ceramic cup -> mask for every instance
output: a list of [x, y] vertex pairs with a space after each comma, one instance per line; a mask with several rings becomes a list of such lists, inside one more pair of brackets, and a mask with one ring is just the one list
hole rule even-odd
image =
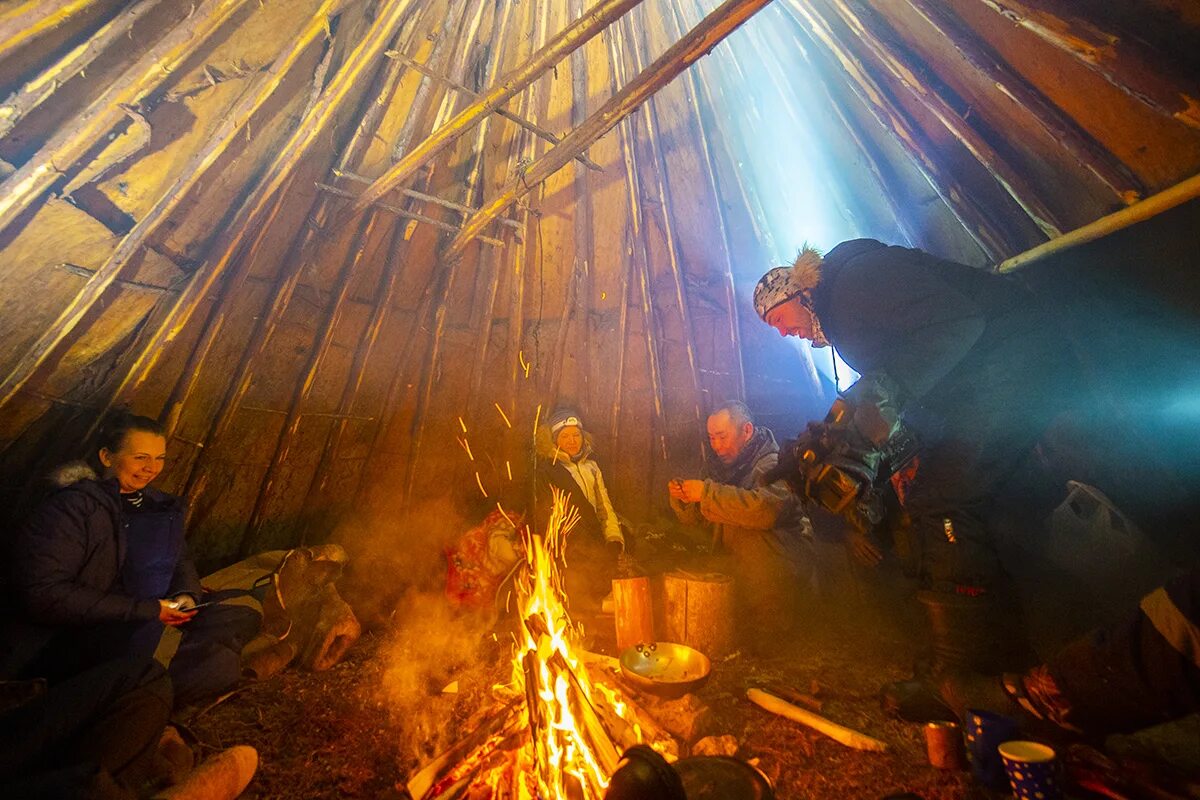
[[1002, 743], [998, 749], [1015, 798], [1019, 800], [1063, 800], [1063, 781], [1055, 751], [1049, 746], [1035, 742], [1015, 740]]

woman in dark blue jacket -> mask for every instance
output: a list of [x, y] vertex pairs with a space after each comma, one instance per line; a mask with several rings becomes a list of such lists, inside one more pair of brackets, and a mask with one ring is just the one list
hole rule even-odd
[[0, 676], [38, 676], [61, 680], [110, 658], [153, 655], [165, 626], [180, 627], [184, 637], [169, 669], [179, 704], [226, 687], [238, 679], [240, 648], [258, 631], [259, 613], [242, 605], [195, 608], [203, 599], [197, 572], [186, 552], [184, 529], [186, 510], [181, 499], [149, 487], [165, 465], [166, 439], [157, 421], [120, 412], [106, 421], [97, 455], [105, 476], [99, 479], [93, 472], [56, 491], [33, 512], [17, 534], [10, 563], [12, 595], [6, 656], [0, 658]]

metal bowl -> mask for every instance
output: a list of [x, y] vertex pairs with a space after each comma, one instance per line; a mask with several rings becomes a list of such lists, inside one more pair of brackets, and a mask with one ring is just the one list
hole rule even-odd
[[711, 663], [708, 657], [699, 651], [681, 644], [665, 642], [645, 643], [628, 649], [621, 654], [619, 661], [623, 677], [632, 686], [659, 696], [676, 698], [695, 690], [707, 680], [711, 671]]

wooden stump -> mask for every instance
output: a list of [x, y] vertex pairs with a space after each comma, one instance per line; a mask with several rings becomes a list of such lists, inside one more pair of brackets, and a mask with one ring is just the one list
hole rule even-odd
[[683, 644], [698, 650], [713, 659], [731, 651], [735, 645], [733, 579], [729, 576], [717, 573], [695, 573], [677, 571], [664, 575], [664, 623], [663, 640]]
[[623, 651], [640, 643], [650, 643], [655, 641], [653, 618], [653, 609], [649, 577], [635, 577], [634, 578], [614, 579], [612, 583], [615, 612], [616, 639], [618, 651]]

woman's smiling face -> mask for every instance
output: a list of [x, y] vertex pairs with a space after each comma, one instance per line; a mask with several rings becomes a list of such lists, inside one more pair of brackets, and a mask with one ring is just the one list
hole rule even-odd
[[166, 450], [166, 438], [156, 433], [145, 431], [131, 430], [125, 436], [120, 448], [115, 452], [103, 447], [99, 453], [100, 462], [106, 467], [106, 474], [117, 479], [121, 493], [127, 493], [141, 490], [156, 478], [165, 466]]

